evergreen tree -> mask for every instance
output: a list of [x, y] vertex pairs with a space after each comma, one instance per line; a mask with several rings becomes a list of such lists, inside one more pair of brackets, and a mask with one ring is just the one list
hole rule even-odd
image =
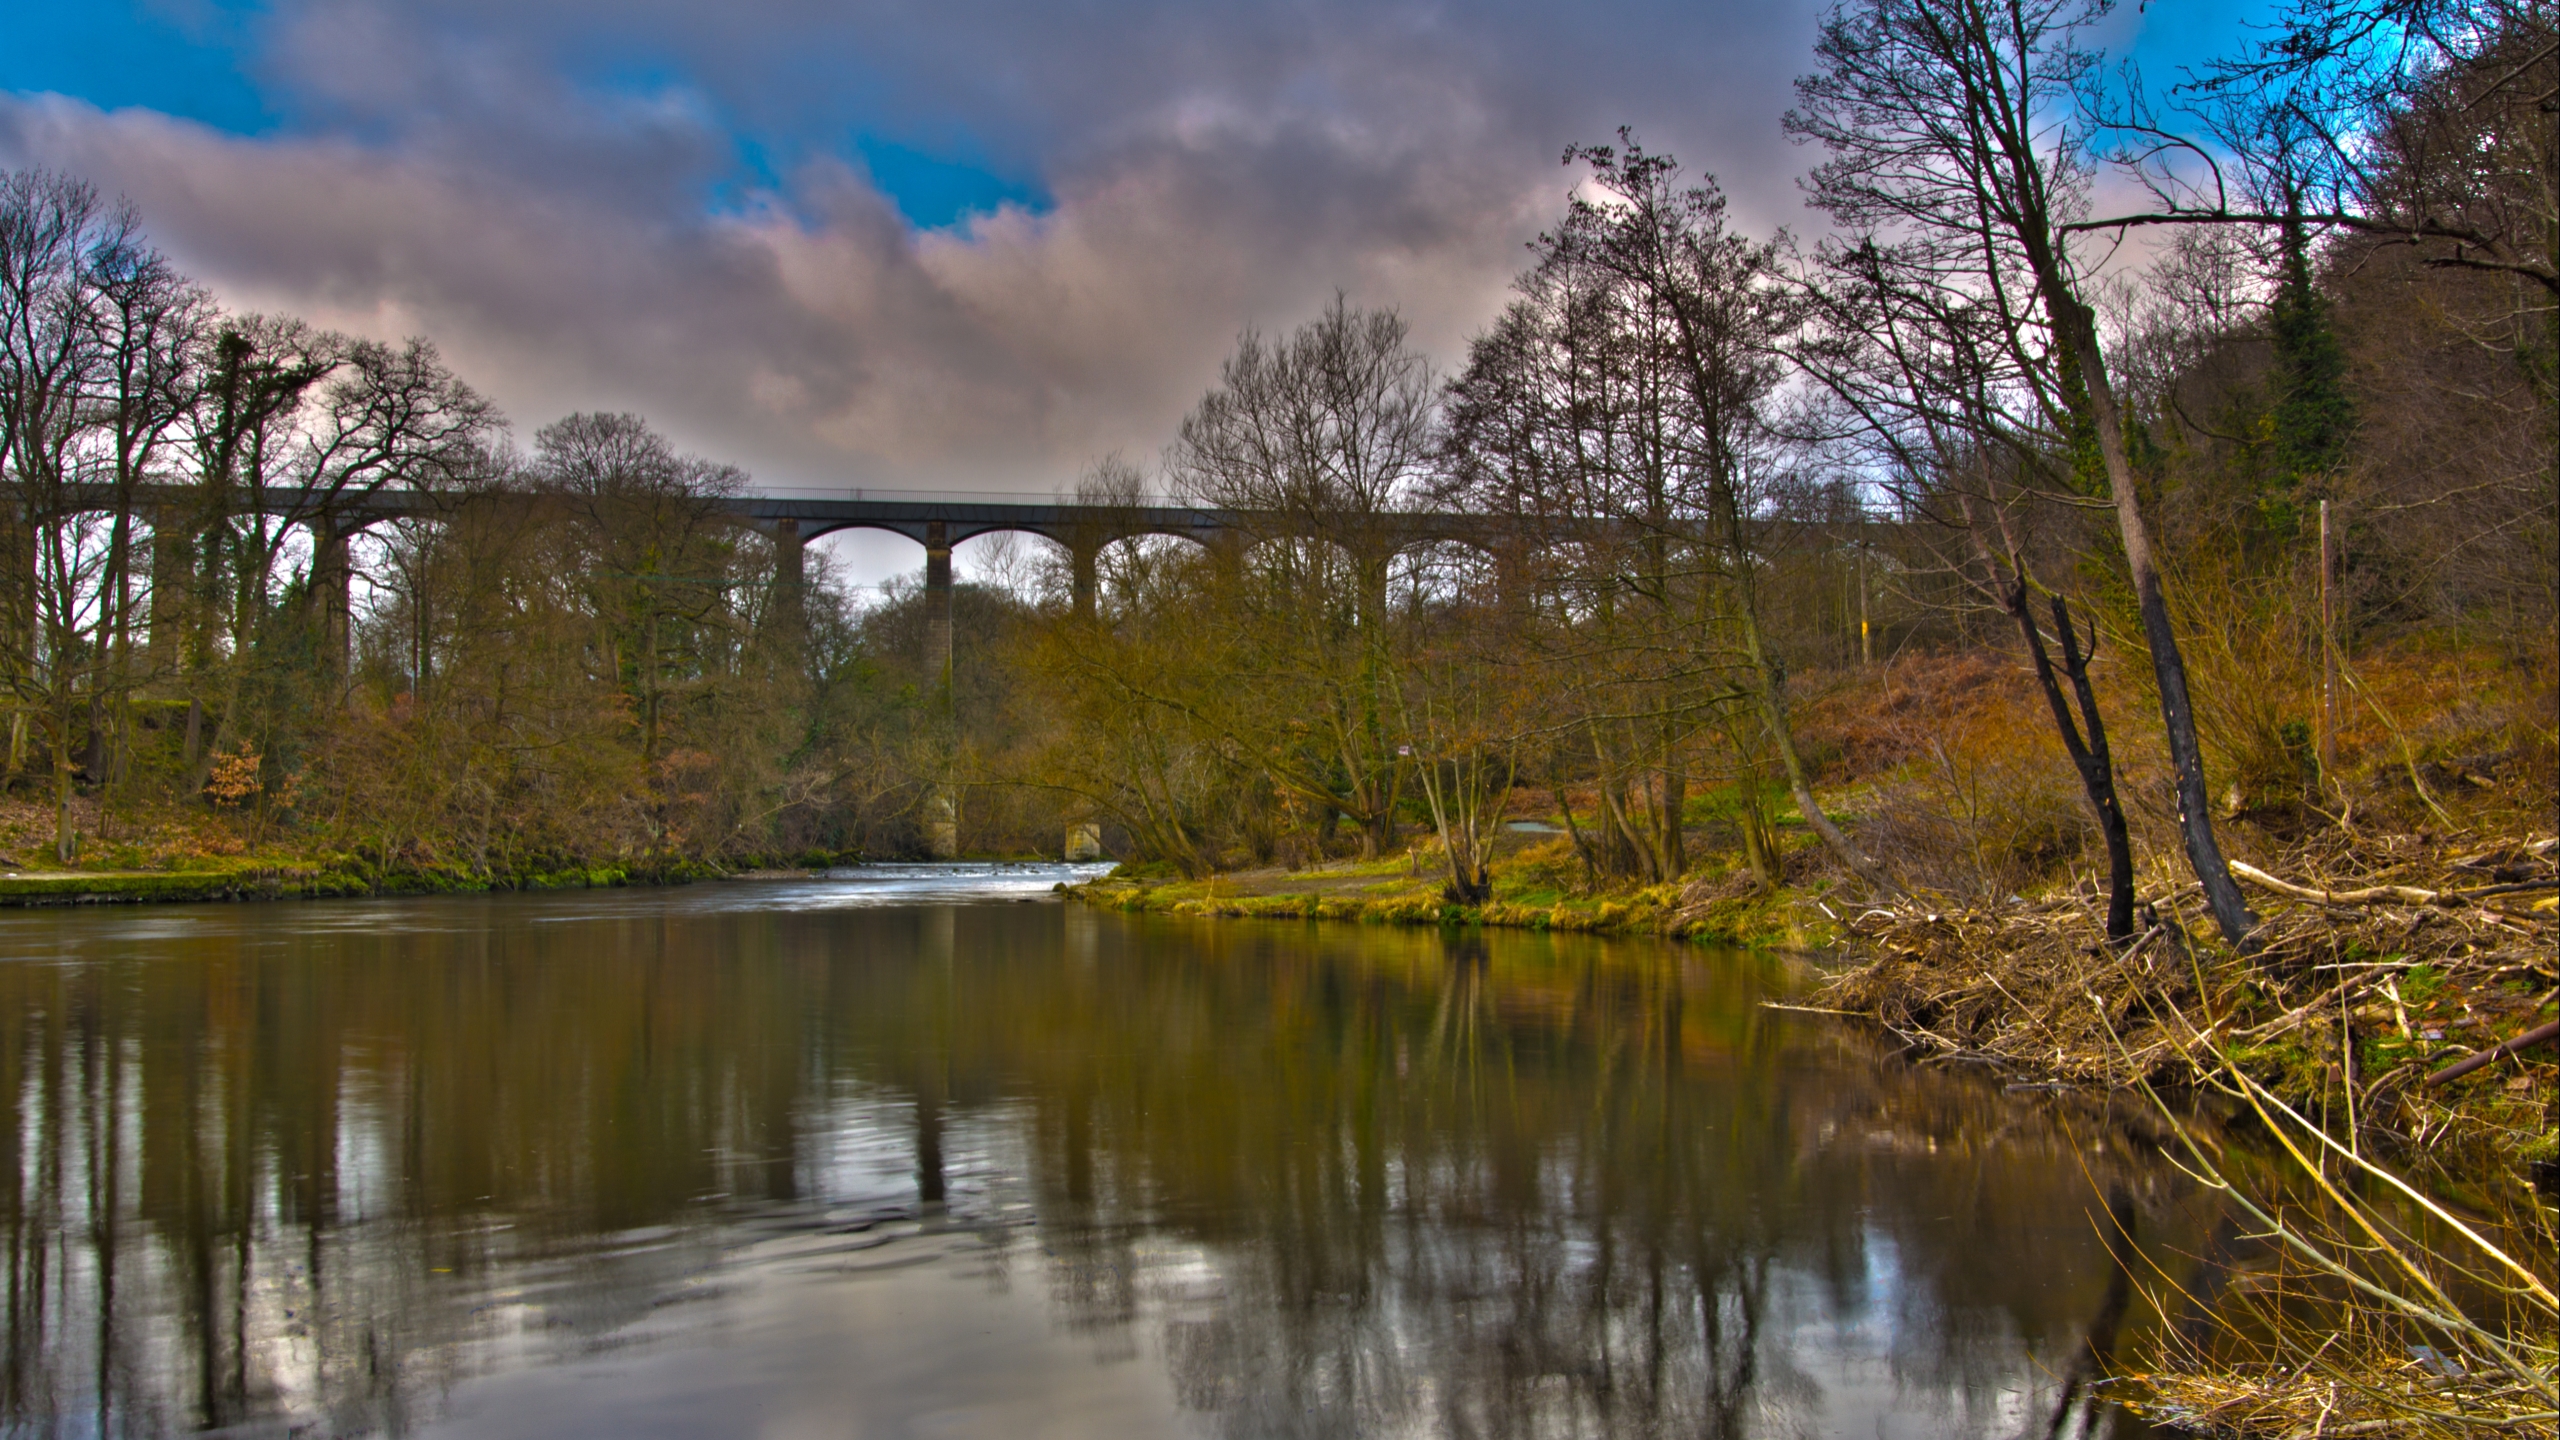
[[2334, 473], [2345, 461], [2354, 415], [2345, 384], [2346, 358], [2330, 320], [2329, 306], [2313, 284], [2307, 235], [2296, 203], [2289, 206], [2282, 232], [2282, 273], [2270, 310], [2273, 405], [2270, 422], [2274, 467], [2260, 507], [2268, 530], [2279, 538], [2292, 536], [2298, 525], [2297, 496], [2304, 482]]

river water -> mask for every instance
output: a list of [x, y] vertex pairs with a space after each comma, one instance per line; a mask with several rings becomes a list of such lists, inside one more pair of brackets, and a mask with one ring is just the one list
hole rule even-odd
[[[809, 880], [547, 895], [8, 913], [0, 927], [0, 1221], [7, 1245], [0, 1434], [858, 1437], [2044, 1435], [2098, 1317], [2120, 1309], [2133, 1346], [2147, 1315], [2102, 1238], [2106, 1187], [2163, 1265], [2198, 1247], [2175, 1189], [2107, 1130], [2042, 1095], [1909, 1067], [1851, 1024], [1762, 1006], [1790, 983], [1780, 960], [1685, 946], [1562, 936], [1130, 917], [1060, 902], [1061, 867], [922, 867]], [[2140, 1434], [2130, 1417], [2079, 1409], [2064, 1429]]]

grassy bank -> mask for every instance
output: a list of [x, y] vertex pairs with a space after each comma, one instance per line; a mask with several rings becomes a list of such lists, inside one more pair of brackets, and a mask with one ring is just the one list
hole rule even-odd
[[678, 883], [704, 875], [697, 869], [654, 872], [641, 877], [619, 867], [587, 867], [501, 872], [406, 869], [376, 871], [354, 863], [255, 862], [183, 871], [81, 870], [39, 871], [0, 874], [0, 907], [16, 908], [89, 904], [196, 902], [598, 888], [638, 883]]
[[1520, 844], [1491, 864], [1493, 896], [1482, 905], [1448, 903], [1430, 847], [1376, 862], [1345, 862], [1296, 870], [1258, 867], [1189, 880], [1156, 868], [1130, 867], [1072, 889], [1084, 903], [1124, 911], [1220, 918], [1322, 920], [1391, 925], [1475, 925], [1594, 934], [1650, 935], [1753, 948], [1821, 948], [1835, 943], [1842, 933], [1838, 917], [1824, 899], [1832, 887], [1827, 877], [1796, 887], [1762, 888], [1735, 874], [1709, 874], [1680, 884], [1595, 886], [1582, 883], [1567, 841]]
[[110, 815], [85, 802], [75, 813], [81, 822], [81, 857], [67, 866], [53, 860], [51, 808], [21, 798], [0, 800], [0, 907], [258, 900], [594, 888], [711, 879], [729, 872], [685, 856], [593, 862], [570, 856], [409, 857], [390, 861], [328, 845], [318, 833], [262, 824], [255, 815], [170, 804]]

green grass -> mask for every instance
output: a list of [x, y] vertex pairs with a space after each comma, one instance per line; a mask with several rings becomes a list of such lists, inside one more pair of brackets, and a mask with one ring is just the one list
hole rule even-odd
[[[182, 871], [28, 873], [0, 878], [0, 908], [92, 903], [134, 903], [488, 892], [494, 890], [546, 890], [613, 887], [634, 883], [634, 876], [619, 867], [589, 867], [485, 873], [456, 866], [378, 871], [350, 857], [341, 856], [317, 863], [282, 864], [234, 861], [214, 867]], [[663, 884], [704, 878], [704, 872], [689, 869], [652, 878]]]
[[1086, 903], [1126, 911], [1201, 917], [1316, 919], [1392, 925], [1475, 925], [1598, 934], [1650, 934], [1745, 948], [1806, 948], [1832, 943], [1837, 934], [1828, 917], [1799, 892], [1773, 891], [1714, 902], [1695, 912], [1683, 908], [1679, 885], [1618, 888], [1590, 894], [1571, 893], [1541, 874], [1526, 882], [1496, 865], [1494, 898], [1481, 906], [1458, 906], [1443, 901], [1438, 876], [1413, 880], [1396, 860], [1372, 863], [1396, 876], [1357, 893], [1220, 894], [1223, 876], [1198, 881], [1164, 880], [1126, 870], [1070, 890]]

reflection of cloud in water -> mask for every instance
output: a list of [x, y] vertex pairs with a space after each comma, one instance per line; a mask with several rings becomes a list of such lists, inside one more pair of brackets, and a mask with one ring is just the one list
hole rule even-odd
[[825, 1233], [776, 1237], [737, 1248], [690, 1287], [710, 1293], [688, 1304], [682, 1289], [617, 1335], [614, 1345], [466, 1385], [453, 1393], [449, 1413], [427, 1435], [503, 1440], [513, 1437], [846, 1436], [1057, 1437], [1174, 1437], [1192, 1434], [1160, 1366], [1098, 1356], [1090, 1340], [1058, 1328], [1023, 1240], [1002, 1230], [947, 1229], [914, 1233], [850, 1254]]

